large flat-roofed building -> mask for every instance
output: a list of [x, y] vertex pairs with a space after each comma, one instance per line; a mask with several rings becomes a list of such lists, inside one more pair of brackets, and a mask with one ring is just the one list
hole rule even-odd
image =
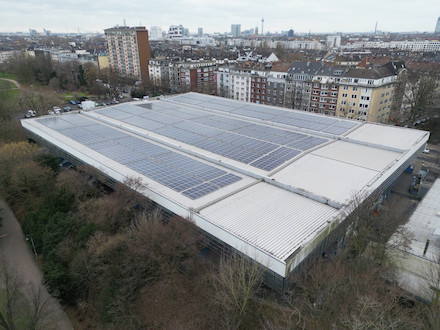
[[73, 163], [85, 163], [97, 169], [115, 182], [122, 182], [128, 177], [139, 177], [144, 185], [141, 193], [169, 211], [191, 220], [213, 240], [237, 250], [267, 267], [265, 282], [281, 291], [286, 278], [306, 260], [320, 252], [344, 232], [348, 224], [347, 217], [357, 204], [368, 198], [379, 198], [425, 147], [430, 133], [424, 131], [373, 124], [262, 105], [245, 103], [196, 93], [187, 93], [159, 100], [126, 103], [91, 111], [21, 120], [29, 137], [70, 158]]
[[123, 75], [136, 77], [148, 81], [149, 74], [149, 70], [148, 66], [150, 57], [150, 49], [149, 45], [148, 32], [145, 27], [131, 27], [123, 26], [106, 29], [104, 30], [106, 38], [109, 58], [110, 67], [116, 70]]

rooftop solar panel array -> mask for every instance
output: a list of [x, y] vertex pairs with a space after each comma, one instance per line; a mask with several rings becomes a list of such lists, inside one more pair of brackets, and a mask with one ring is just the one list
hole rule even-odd
[[[294, 127], [338, 135], [342, 135], [359, 124], [355, 122], [341, 119], [327, 117], [294, 111], [286, 110], [268, 106], [243, 103], [221, 98], [215, 99], [202, 94], [192, 93], [172, 97], [171, 101], [182, 104], [196, 104], [208, 110], [213, 110], [230, 113], [235, 115], [239, 115]], [[193, 103], [197, 101], [201, 103]]]
[[[327, 139], [314, 137], [304, 133], [298, 133], [275, 127], [270, 127], [243, 120], [230, 118], [217, 114], [177, 105], [173, 103], [162, 102], [136, 105], [120, 105], [96, 111], [98, 113], [167, 137], [199, 148], [224, 157], [267, 171], [273, 170], [298, 155], [303, 151], [313, 148], [328, 141]], [[142, 109], [142, 114], [132, 108]], [[248, 106], [248, 111], [253, 111], [252, 106]], [[125, 116], [131, 114], [130, 118]]]
[[[238, 181], [242, 179], [241, 177], [165, 148], [99, 123], [77, 114], [73, 114], [60, 117], [49, 117], [37, 120], [42, 124], [86, 146], [95, 151], [132, 169], [192, 199], [196, 199]], [[123, 107], [133, 114], [137, 114], [139, 109], [143, 113], [144, 109], [133, 107]], [[111, 114], [120, 117], [115, 109]]]

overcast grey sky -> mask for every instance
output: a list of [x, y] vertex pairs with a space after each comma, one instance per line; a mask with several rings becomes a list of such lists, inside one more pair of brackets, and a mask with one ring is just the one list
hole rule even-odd
[[122, 25], [125, 17], [127, 25], [132, 26], [141, 24], [146, 27], [159, 26], [166, 30], [169, 26], [182, 24], [192, 32], [196, 32], [198, 27], [203, 27], [204, 31], [209, 33], [230, 31], [231, 24], [241, 24], [243, 30], [257, 27], [261, 33], [261, 18], [264, 17], [264, 31], [279, 32], [292, 28], [297, 32], [362, 32], [372, 32], [377, 21], [379, 30], [394, 32], [419, 31], [433, 32], [440, 12], [440, 4], [438, 0], [335, 0], [331, 1], [325, 0], [211, 0], [132, 0], [128, 1], [114, 0], [96, 0], [92, 1], [82, 0], [0, 0], [0, 32], [28, 31], [29, 27], [40, 31], [44, 28], [56, 32], [100, 32], [117, 24]]

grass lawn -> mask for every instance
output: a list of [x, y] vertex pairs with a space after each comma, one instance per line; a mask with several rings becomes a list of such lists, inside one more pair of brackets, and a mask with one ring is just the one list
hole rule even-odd
[[10, 89], [2, 90], [0, 87], [0, 101], [3, 100], [7, 100], [15, 98], [19, 96], [20, 94], [20, 90], [16, 89]]
[[77, 100], [77, 98], [82, 97], [87, 97], [87, 94], [83, 92], [67, 92], [69, 93], [65, 93], [61, 94], [62, 99], [63, 98], [65, 102], [69, 102], [71, 100]]
[[8, 79], [17, 80], [15, 76], [13, 74], [5, 73], [0, 72], [0, 78], [4, 78]]
[[12, 89], [17, 87], [11, 82], [4, 80], [0, 80], [0, 90], [3, 89]]
[[[15, 313], [14, 324], [16, 329], [25, 329], [28, 324], [30, 311], [29, 304], [25, 298], [21, 293], [18, 293], [16, 308]], [[4, 317], [6, 310], [6, 292], [4, 289], [0, 289], [0, 311]]]

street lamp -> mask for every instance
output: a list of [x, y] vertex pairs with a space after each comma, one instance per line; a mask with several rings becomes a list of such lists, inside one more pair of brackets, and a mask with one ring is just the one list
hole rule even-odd
[[30, 238], [32, 245], [34, 253], [37, 263], [38, 263], [38, 256], [36, 252], [36, 250], [33, 239], [32, 238], [29, 233], [28, 235], [27, 233], [26, 237], [26, 241], [29, 241]]

